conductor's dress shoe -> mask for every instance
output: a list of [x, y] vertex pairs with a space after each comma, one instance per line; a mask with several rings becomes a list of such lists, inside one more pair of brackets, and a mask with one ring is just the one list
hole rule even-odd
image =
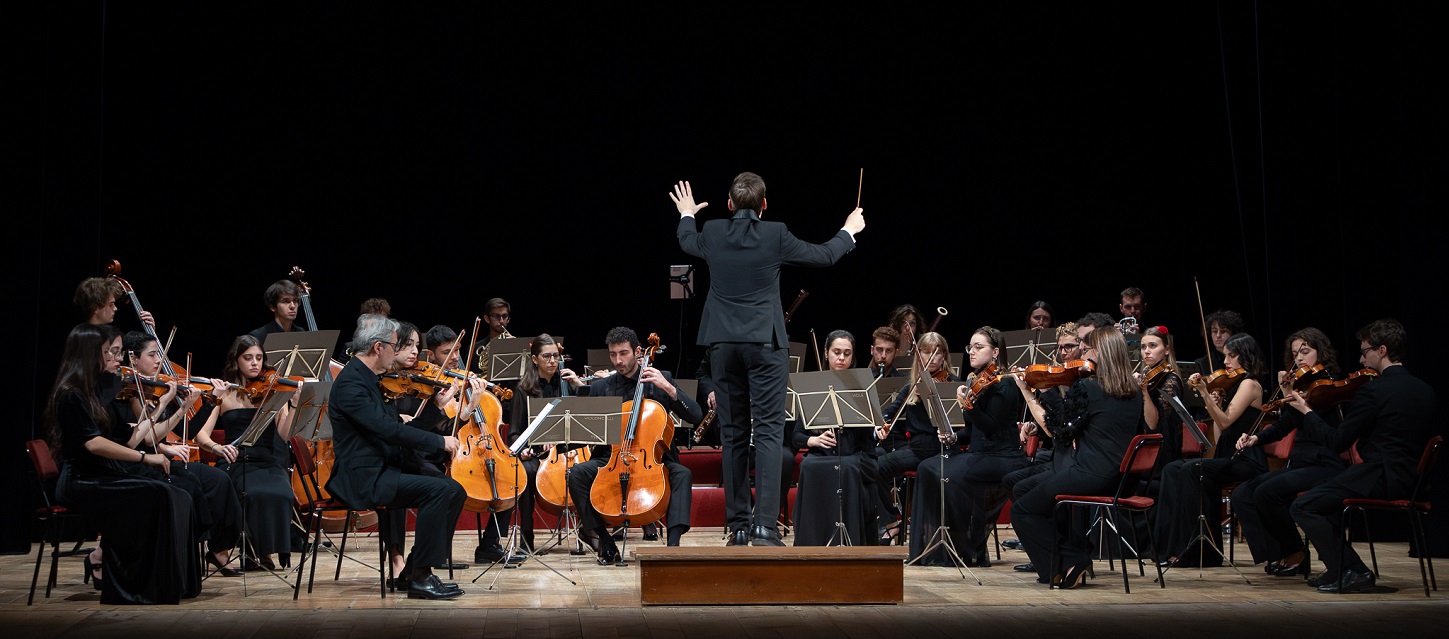
[[410, 582], [408, 588], [408, 599], [427, 599], [436, 600], [456, 598], [464, 593], [460, 588], [449, 589], [434, 575], [430, 574], [424, 578]]
[[751, 546], [777, 546], [781, 547], [785, 546], [778, 533], [774, 528], [770, 528], [762, 525], [755, 525], [751, 531]]
[[749, 532], [745, 529], [739, 529], [732, 532], [729, 536], [726, 542], [726, 546], [745, 546], [749, 545]]
[[1318, 588], [1318, 592], [1344, 594], [1361, 593], [1373, 588], [1375, 584], [1375, 577], [1372, 572], [1364, 571], [1344, 570], [1341, 579], [1334, 583], [1321, 584]]

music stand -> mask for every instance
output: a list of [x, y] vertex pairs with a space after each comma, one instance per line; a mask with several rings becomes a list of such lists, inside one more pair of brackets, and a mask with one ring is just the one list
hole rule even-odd
[[[251, 422], [239, 437], [235, 439], [233, 445], [237, 447], [239, 455], [236, 463], [244, 463], [249, 457], [249, 449], [260, 440], [268, 425], [273, 423], [283, 404], [291, 400], [292, 392], [272, 392], [263, 405], [255, 414]], [[249, 473], [242, 469], [240, 497], [242, 507], [241, 532], [238, 545], [244, 558], [250, 556], [255, 558], [254, 562], [285, 583], [291, 585], [287, 578], [279, 574], [272, 568], [267, 568], [256, 555], [255, 549], [249, 549], [248, 526], [249, 495], [247, 489], [247, 477]], [[243, 597], [248, 596], [248, 584], [245, 569], [243, 575]], [[298, 561], [295, 568], [289, 568], [286, 574], [290, 575], [294, 570], [300, 571], [305, 562]]]
[[[873, 379], [869, 370], [858, 368], [835, 371], [822, 371], [790, 375], [790, 386], [795, 389], [799, 410], [797, 414], [804, 427], [810, 430], [832, 430], [847, 428], [874, 428], [882, 419], [879, 397], [872, 388]], [[840, 459], [841, 440], [835, 447], [837, 479], [836, 493], [838, 504], [836, 529], [825, 545], [853, 545], [844, 521], [843, 502], [844, 483], [843, 468]]]
[[586, 356], [586, 364], [582, 375], [586, 377], [597, 371], [601, 370], [612, 369], [612, 364], [610, 360], [608, 349], [587, 349]]
[[[905, 564], [910, 565], [928, 555], [938, 547], [944, 548], [964, 580], [966, 576], [965, 571], [971, 571], [972, 576], [982, 586], [981, 581], [959, 555], [949, 534], [949, 528], [946, 524], [945, 490], [948, 479], [944, 471], [944, 462], [949, 456], [949, 447], [943, 440], [939, 459], [940, 469], [939, 506], [939, 522], [920, 554]], [[949, 419], [950, 411], [946, 406], [940, 392], [942, 387], [950, 387], [954, 396], [954, 386], [960, 386], [962, 382], [951, 382], [939, 383], [927, 377], [921, 377], [916, 384], [919, 400], [925, 406], [932, 425], [935, 426], [939, 435], [951, 435], [952, 425]]]
[[1003, 347], [1002, 361], [1008, 363], [1008, 368], [1015, 366], [1027, 366], [1033, 364], [1054, 362], [1054, 352], [1056, 345], [1054, 330], [1041, 328], [1001, 332]]
[[277, 370], [281, 376], [301, 376], [309, 381], [319, 380], [330, 371], [329, 365], [332, 353], [340, 334], [339, 330], [324, 330], [312, 332], [283, 332], [267, 334], [263, 347], [268, 366]]
[[800, 342], [789, 342], [789, 372], [793, 374], [802, 372], [804, 363], [807, 353], [807, 345]]
[[887, 406], [893, 401], [895, 396], [909, 383], [909, 377], [891, 377], [879, 376], [874, 379], [871, 386], [875, 391], [877, 395], [880, 406]]
[[[485, 367], [485, 377], [494, 382], [516, 381], [522, 378], [525, 361], [529, 355], [529, 349], [535, 337], [515, 337], [511, 338], [495, 338], [487, 343]], [[554, 336], [555, 341], [562, 342], [565, 338], [561, 336]]]
[[332, 434], [330, 424], [325, 415], [333, 382], [307, 382], [300, 391], [299, 405], [293, 420], [292, 434], [300, 435], [309, 440], [331, 439]]
[[[1212, 548], [1215, 553], [1232, 568], [1251, 586], [1251, 582], [1223, 552], [1208, 533], [1213, 530], [1206, 518], [1201, 498], [1198, 498], [1198, 532], [1182, 550], [1186, 551], [1198, 542], [1198, 566], [1201, 575], [1205, 546]], [[1202, 448], [1204, 458], [1198, 459], [1197, 477], [1200, 493], [1204, 483], [1204, 476], [1200, 465], [1207, 457], [1207, 453], [1213, 449], [1214, 445], [1204, 433], [1197, 426], [1196, 420], [1191, 417], [1182, 401], [1174, 395], [1170, 403], [1175, 413], [1183, 420], [1187, 430], [1197, 441]], [[1169, 566], [1163, 570], [1164, 575], [1173, 566]], [[1181, 557], [1180, 551], [1176, 557]]]

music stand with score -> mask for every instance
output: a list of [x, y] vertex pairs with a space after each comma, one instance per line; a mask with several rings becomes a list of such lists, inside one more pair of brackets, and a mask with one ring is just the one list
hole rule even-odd
[[[845, 370], [790, 374], [790, 386], [795, 389], [798, 405], [797, 415], [805, 428], [811, 430], [832, 430], [846, 428], [875, 428], [882, 420], [879, 397], [872, 387], [874, 380], [869, 369], [858, 368]], [[841, 446], [838, 442], [835, 448], [837, 479], [836, 492], [838, 504], [836, 529], [825, 545], [853, 545], [844, 520], [843, 500], [844, 485], [843, 468], [839, 458]]]
[[[943, 547], [964, 580], [968, 570], [972, 576], [980, 586], [981, 581], [961, 557], [949, 535], [949, 528], [946, 524], [945, 489], [948, 479], [944, 471], [944, 462], [949, 456], [948, 444], [942, 443], [939, 458], [940, 481], [939, 492], [939, 524], [928, 539], [921, 553], [906, 563], [910, 565], [928, 555], [938, 547]], [[939, 382], [924, 376], [916, 384], [919, 400], [926, 407], [931, 423], [936, 429], [939, 435], [950, 435], [952, 431], [952, 424], [949, 417], [951, 413], [942, 397], [941, 390], [949, 387], [953, 402], [955, 389], [963, 382]]]
[[[522, 446], [551, 444], [555, 446], [580, 445], [590, 446], [601, 445], [618, 446], [621, 442], [624, 419], [627, 415], [622, 411], [623, 398], [615, 396], [605, 397], [587, 397], [571, 396], [552, 398], [528, 397], [528, 412], [532, 417], [528, 428], [520, 435], [511, 448], [522, 451]], [[568, 522], [567, 529], [553, 545], [560, 545], [571, 535], [577, 539], [577, 522]], [[566, 490], [564, 513], [558, 526], [563, 527], [570, 512], [567, 502], [569, 494]], [[566, 469], [566, 478], [570, 471]]]

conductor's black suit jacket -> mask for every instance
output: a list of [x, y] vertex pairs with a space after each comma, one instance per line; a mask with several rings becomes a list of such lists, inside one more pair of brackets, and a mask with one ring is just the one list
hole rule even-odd
[[709, 220], [700, 231], [693, 216], [682, 217], [676, 230], [681, 248], [691, 255], [705, 259], [710, 271], [710, 288], [701, 319], [697, 343], [703, 345], [728, 342], [772, 344], [777, 348], [788, 348], [779, 284], [779, 272], [783, 265], [825, 267], [836, 262], [854, 247], [854, 239], [843, 228], [825, 244], [811, 244], [798, 239], [781, 222], [761, 221], [754, 210], [741, 209], [729, 220]]

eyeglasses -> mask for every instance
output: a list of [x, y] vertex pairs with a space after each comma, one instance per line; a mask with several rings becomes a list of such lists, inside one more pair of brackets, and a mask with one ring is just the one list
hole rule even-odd
[[967, 346], [967, 350], [971, 352], [975, 352], [991, 348], [987, 345], [981, 344], [972, 344]]
[[116, 359], [120, 357], [124, 351], [122, 347], [115, 347], [107, 350], [106, 353], [111, 359]]
[[510, 318], [510, 315], [506, 313], [502, 314], [488, 314], [488, 317], [495, 320], [506, 320]]
[[1379, 346], [1373, 346], [1362, 348], [1360, 350], [1360, 357], [1365, 356], [1367, 352], [1372, 351], [1378, 349], [1381, 345]]
[[560, 353], [542, 353], [538, 355], [541, 359], [550, 360], [556, 360], [560, 358]]
[[383, 344], [388, 346], [395, 351], [399, 350], [397, 342], [381, 341], [380, 340], [379, 344]]
[[1076, 343], [1067, 343], [1056, 346], [1060, 350], [1074, 350], [1079, 348], [1080, 344]]

